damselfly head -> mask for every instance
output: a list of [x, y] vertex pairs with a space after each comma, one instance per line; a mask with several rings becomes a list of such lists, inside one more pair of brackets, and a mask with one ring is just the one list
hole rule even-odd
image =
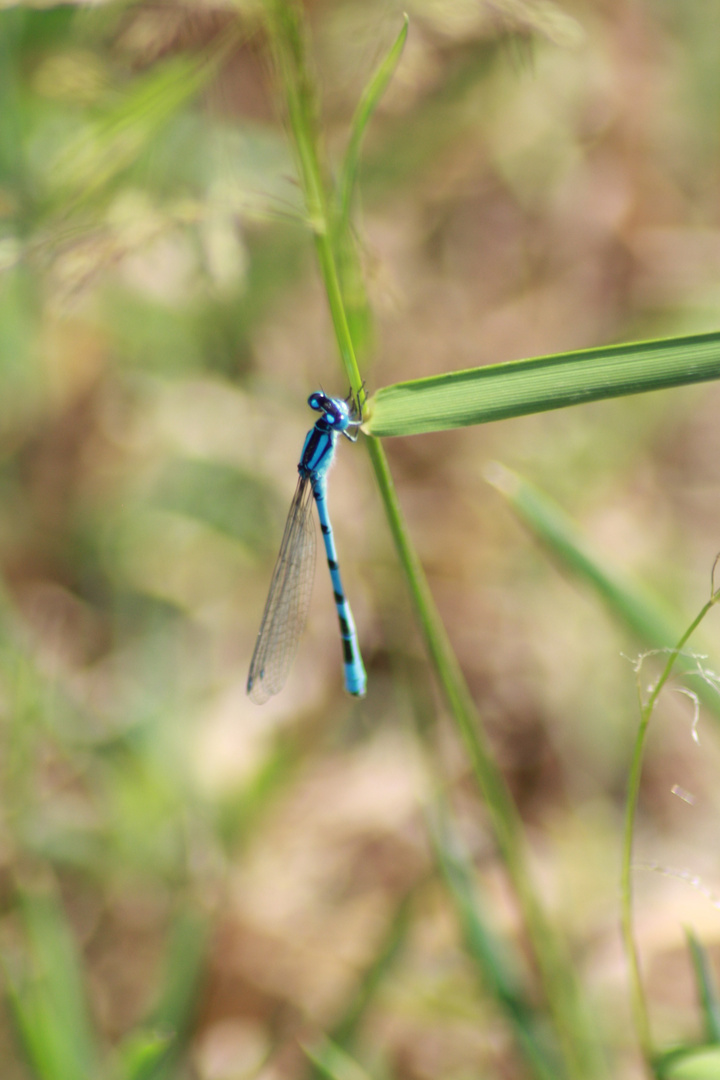
[[346, 429], [350, 420], [350, 412], [347, 402], [339, 398], [331, 398], [321, 392], [314, 392], [308, 399], [308, 403], [311, 408], [324, 414], [323, 418], [328, 425], [341, 431]]

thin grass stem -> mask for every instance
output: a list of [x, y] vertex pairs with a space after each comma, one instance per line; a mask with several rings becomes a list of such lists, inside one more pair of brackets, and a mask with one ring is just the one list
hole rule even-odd
[[646, 701], [642, 701], [640, 684], [638, 683], [641, 711], [640, 721], [634, 745], [629, 777], [624, 826], [621, 873], [621, 930], [629, 967], [631, 1004], [637, 1037], [649, 1074], [654, 1075], [652, 1068], [653, 1051], [648, 1009], [643, 983], [639, 950], [634, 928], [632, 872], [634, 837], [644, 754], [650, 720], [661, 692], [669, 679], [675, 664], [688, 640], [720, 597], [720, 593], [713, 585], [712, 594], [670, 652], [661, 674]]
[[[395, 547], [406, 578], [420, 628], [448, 707], [457, 725], [478, 784], [487, 805], [498, 849], [513, 886], [565, 1064], [567, 1080], [588, 1080], [601, 1074], [596, 1040], [582, 1008], [574, 974], [559, 937], [545, 915], [529, 872], [522, 823], [500, 770], [495, 763], [468, 688], [438, 612], [403, 520], [384, 451], [378, 440], [368, 436], [367, 445]], [[337, 236], [330, 226], [329, 199], [321, 157], [314, 91], [304, 56], [301, 24], [298, 9], [290, 2], [267, 0], [271, 41], [286, 102], [288, 120], [297, 153], [299, 170], [340, 355], [354, 394], [362, 394], [362, 384], [338, 270]]]

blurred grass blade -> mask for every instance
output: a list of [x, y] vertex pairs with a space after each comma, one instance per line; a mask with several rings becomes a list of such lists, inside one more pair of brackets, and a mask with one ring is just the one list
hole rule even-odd
[[720, 1075], [720, 1046], [694, 1048], [687, 1050], [674, 1051], [658, 1061], [654, 1063], [654, 1073], [661, 1080], [717, 1080]]
[[40, 1080], [67, 1080], [97, 1075], [98, 1048], [92, 1031], [78, 952], [65, 916], [58, 900], [52, 894], [34, 895], [29, 893], [20, 898], [23, 935], [23, 959], [19, 962], [4, 949], [2, 957], [8, 1000], [22, 1045], [33, 1073]]
[[[568, 569], [591, 585], [616, 616], [620, 618], [645, 647], [662, 650], [672, 649], [685, 628], [685, 621], [649, 589], [607, 564], [588, 544], [576, 526], [558, 505], [533, 485], [497, 462], [486, 469], [486, 478], [507, 500], [518, 516], [544, 546], [555, 556], [562, 567]], [[696, 692], [707, 706], [720, 718], [720, 695], [703, 680], [699, 680]], [[676, 664], [684, 670], [697, 673], [697, 665], [690, 655], [679, 654]]]
[[119, 1050], [116, 1073], [121, 1080], [152, 1080], [159, 1075], [158, 1070], [167, 1052], [172, 1040], [172, 1033], [153, 1030], [141, 1030], [130, 1034], [124, 1041]]
[[178, 457], [170, 461], [160, 473], [153, 495], [153, 503], [159, 508], [189, 517], [201, 522], [216, 531], [254, 549], [261, 550], [274, 523], [267, 508], [265, 493], [256, 478], [222, 462]]
[[135, 80], [119, 104], [80, 127], [79, 132], [65, 144], [47, 169], [47, 181], [52, 200], [67, 214], [73, 203], [84, 203], [98, 196], [122, 173], [134, 164], [139, 155], [150, 146], [162, 128], [181, 106], [196, 94], [216, 71], [217, 64], [224, 51], [224, 46], [220, 46], [208, 57], [179, 57], [152, 68], [150, 73]]
[[371, 1080], [370, 1075], [347, 1053], [328, 1039], [324, 1039], [312, 1047], [302, 1046], [303, 1051], [315, 1067], [317, 1074], [327, 1080]]
[[720, 331], [706, 334], [605, 347], [516, 361], [449, 373], [392, 385], [380, 389], [369, 399], [364, 429], [367, 433], [381, 437], [407, 435], [451, 429], [613, 397], [633, 394], [720, 378]]
[[245, 783], [231, 789], [217, 800], [215, 826], [217, 839], [221, 842], [226, 852], [236, 858], [243, 850], [261, 831], [264, 816], [273, 808], [276, 799], [285, 793], [294, 776], [304, 763], [307, 750], [292, 734], [280, 732], [271, 743], [264, 758]]
[[330, 1038], [337, 1046], [346, 1046], [351, 1042], [368, 1008], [371, 1004], [407, 940], [408, 933], [411, 928], [411, 915], [412, 903], [415, 893], [412, 889], [397, 905], [387, 931], [379, 944], [374, 956], [362, 975], [357, 989], [343, 1015], [330, 1032]]
[[446, 823], [437, 820], [431, 823], [431, 836], [437, 860], [453, 901], [461, 927], [466, 950], [479, 973], [481, 983], [487, 992], [497, 1001], [511, 1025], [518, 1044], [526, 1060], [532, 1076], [546, 1080], [556, 1080], [562, 1073], [559, 1061], [552, 1057], [539, 1032], [541, 1015], [533, 1010], [522, 990], [518, 963], [514, 962], [507, 948], [502, 948], [497, 933], [487, 927], [474, 884], [471, 864], [459, 848], [456, 838], [449, 836]]
[[200, 991], [209, 930], [208, 922], [194, 911], [180, 911], [172, 928], [165, 963], [164, 985], [160, 1001], [151, 1018], [152, 1028], [168, 1033], [171, 1039], [162, 1062], [156, 1058], [142, 1071], [136, 1074], [135, 1080], [156, 1080], [177, 1075], [177, 1060], [184, 1050], [188, 1041]]
[[409, 15], [405, 14], [402, 28], [391, 48], [364, 90], [352, 121], [351, 132], [338, 183], [338, 203], [339, 227], [342, 234], [348, 225], [358, 170], [361, 145], [368, 124], [393, 75], [403, 50], [407, 37], [409, 25]]
[[518, 812], [504, 779], [490, 751], [486, 734], [429, 589], [428, 583], [406, 529], [382, 445], [377, 439], [368, 439], [368, 446], [393, 537], [415, 606], [418, 620], [433, 667], [465, 746], [476, 781], [485, 801], [496, 842], [518, 900], [528, 940], [536, 961], [565, 1064], [554, 1080], [566, 1075], [576, 1080], [606, 1075], [600, 1058], [594, 1027], [580, 997], [573, 967], [566, 953], [564, 942], [549, 921], [529, 873]]
[[709, 957], [706, 950], [691, 930], [686, 930], [686, 936], [689, 950], [691, 955], [697, 988], [698, 996], [705, 1024], [705, 1038], [707, 1043], [720, 1043], [720, 1003]]

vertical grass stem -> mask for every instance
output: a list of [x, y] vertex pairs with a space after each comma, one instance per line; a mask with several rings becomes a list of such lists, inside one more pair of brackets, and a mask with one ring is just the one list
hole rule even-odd
[[621, 930], [629, 968], [631, 1002], [637, 1038], [650, 1075], [654, 1075], [652, 1068], [653, 1052], [647, 1002], [643, 985], [639, 951], [634, 930], [633, 913], [632, 865], [635, 827], [641, 779], [644, 752], [650, 720], [661, 692], [670, 677], [673, 668], [686, 643], [720, 597], [720, 591], [715, 590], [713, 583], [713, 591], [709, 599], [669, 653], [666, 663], [646, 702], [641, 703], [641, 716], [634, 747], [629, 777], [624, 826], [621, 874]]
[[[448, 638], [403, 521], [384, 451], [377, 439], [367, 437], [369, 452], [394, 542], [410, 590], [420, 627], [448, 706], [460, 732], [476, 778], [486, 802], [496, 841], [513, 887], [565, 1063], [567, 1080], [589, 1080], [601, 1074], [597, 1043], [580, 1003], [575, 977], [559, 937], [545, 915], [528, 871], [522, 823], [501, 773], [493, 760], [469, 691]], [[329, 211], [328, 191], [322, 166], [315, 94], [304, 56], [302, 27], [298, 9], [292, 0], [266, 0], [270, 40], [285, 97], [288, 119], [298, 158], [300, 176], [339, 351], [354, 394], [361, 395], [362, 383], [345, 306]]]

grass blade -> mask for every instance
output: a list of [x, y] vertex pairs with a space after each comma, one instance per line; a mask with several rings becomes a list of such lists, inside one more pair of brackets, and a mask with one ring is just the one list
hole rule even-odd
[[414, 899], [415, 891], [411, 890], [399, 903], [384, 937], [379, 944], [377, 951], [371, 962], [363, 973], [356, 991], [344, 1014], [330, 1032], [330, 1040], [339, 1047], [345, 1047], [350, 1045], [367, 1011], [405, 944], [411, 927], [412, 904]]
[[324, 1039], [313, 1047], [304, 1046], [302, 1049], [315, 1068], [317, 1075], [325, 1080], [371, 1080], [370, 1075], [347, 1053], [329, 1039]]
[[209, 932], [208, 922], [198, 913], [188, 910], [179, 912], [172, 927], [165, 962], [164, 985], [159, 1003], [152, 1017], [152, 1029], [170, 1035], [164, 1055], [159, 1045], [157, 1055], [149, 1055], [145, 1062], [140, 1062], [133, 1080], [162, 1080], [176, 1075], [178, 1058], [186, 1047], [201, 985]]
[[654, 1071], [659, 1080], [716, 1080], [720, 1075], [720, 1047], [710, 1046], [675, 1051], [656, 1062]]
[[707, 1043], [720, 1044], [720, 1001], [712, 971], [712, 966], [706, 950], [691, 931], [687, 929], [686, 934], [688, 946], [693, 964], [699, 1000], [705, 1023], [705, 1038]]
[[148, 74], [137, 78], [119, 101], [79, 128], [77, 133], [60, 149], [48, 170], [47, 183], [49, 204], [54, 208], [61, 207], [64, 213], [103, 195], [152, 143], [180, 107], [201, 90], [216, 70], [224, 48], [224, 44], [208, 57], [178, 57], [159, 65]]
[[348, 328], [356, 356], [362, 358], [371, 354], [373, 336], [372, 319], [367, 300], [362, 261], [359, 253], [356, 234], [351, 222], [353, 198], [356, 187], [362, 141], [369, 122], [394, 72], [404, 47], [408, 31], [409, 21], [406, 15], [400, 32], [385, 58], [364, 90], [354, 116], [351, 131], [334, 198], [331, 217], [333, 252]]
[[518, 899], [528, 937], [535, 956], [570, 1076], [575, 1080], [603, 1075], [604, 1067], [599, 1059], [595, 1035], [580, 998], [574, 972], [565, 953], [564, 944], [549, 922], [529, 872], [519, 815], [508, 788], [491, 752], [485, 732], [441, 619], [404, 522], [382, 445], [377, 439], [368, 439], [368, 447], [393, 538], [415, 608], [419, 625], [438, 680], [465, 747], [476, 781], [486, 803], [496, 842]]
[[451, 429], [608, 398], [650, 391], [720, 378], [720, 332], [612, 346], [516, 361], [448, 373], [380, 388], [369, 400], [364, 428], [367, 433], [380, 437], [407, 435]]
[[362, 140], [369, 122], [393, 75], [403, 50], [408, 33], [409, 19], [405, 13], [402, 28], [391, 48], [363, 92], [352, 122], [350, 136], [338, 183], [338, 207], [340, 235], [347, 229], [357, 176]]
[[266, 0], [265, 7], [269, 35], [279, 80], [283, 87], [288, 121], [292, 133], [309, 226], [313, 230], [316, 250], [340, 355], [352, 391], [357, 397], [362, 392], [363, 384], [343, 296], [342, 284], [328, 210], [326, 171], [322, 164], [319, 149], [320, 141], [317, 120], [317, 97], [314, 84], [305, 61], [304, 23], [300, 6], [296, 3], [279, 0]]
[[171, 1033], [154, 1031], [141, 1030], [132, 1033], [125, 1039], [118, 1052], [115, 1073], [120, 1080], [154, 1080], [168, 1050], [172, 1037]]
[[[684, 620], [648, 588], [608, 565], [590, 546], [572, 521], [557, 504], [532, 484], [498, 463], [493, 463], [486, 471], [486, 478], [507, 500], [518, 516], [534, 535], [558, 560], [561, 565], [591, 585], [611, 610], [642, 643], [644, 647], [662, 650], [672, 648], [684, 629]], [[714, 687], [700, 677], [697, 693], [707, 708], [720, 718], [720, 697]], [[697, 662], [692, 655], [679, 654], [676, 665], [685, 672], [701, 675]]]
[[34, 1075], [42, 1080], [66, 1080], [70, 1077], [88, 1077], [96, 1075], [98, 1049], [93, 1035], [78, 953], [60, 903], [52, 894], [38, 895], [27, 893], [21, 899], [23, 934], [22, 960], [17, 964], [7, 950], [3, 952], [2, 963], [6, 978], [6, 992], [21, 1043]]
[[440, 818], [433, 822], [431, 832], [435, 855], [451, 896], [461, 928], [466, 950], [478, 971], [481, 983], [502, 1009], [511, 1026], [517, 1042], [524, 1056], [531, 1075], [541, 1080], [555, 1080], [562, 1074], [558, 1060], [553, 1059], [539, 1031], [541, 1014], [533, 1009], [523, 993], [517, 964], [507, 949], [501, 949], [498, 934], [487, 926], [473, 882], [471, 865], [459, 848], [455, 837], [449, 836], [446, 823]]

